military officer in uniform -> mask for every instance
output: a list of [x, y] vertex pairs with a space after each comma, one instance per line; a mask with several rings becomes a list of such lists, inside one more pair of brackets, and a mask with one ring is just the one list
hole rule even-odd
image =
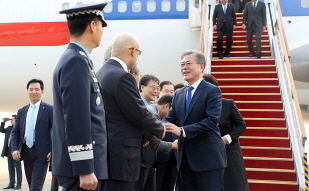
[[90, 55], [93, 49], [99, 46], [103, 32], [103, 27], [107, 26], [102, 11], [108, 2], [101, 3], [83, 4], [72, 8], [60, 11], [61, 14], [66, 14], [71, 41], [65, 51], [62, 55], [53, 73], [54, 125], [52, 135], [52, 172], [64, 190], [103, 190], [104, 182], [108, 177], [107, 160], [107, 137], [105, 116], [105, 112], [101, 93], [102, 89], [96, 77]]

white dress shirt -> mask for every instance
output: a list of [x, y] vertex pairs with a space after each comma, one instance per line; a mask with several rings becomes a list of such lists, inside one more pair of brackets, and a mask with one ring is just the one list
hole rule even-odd
[[[30, 114], [32, 109], [32, 105], [35, 105], [35, 109], [34, 124], [34, 129], [35, 129], [37, 118], [38, 113], [40, 104], [41, 104], [41, 100], [35, 104], [30, 103], [30, 104], [27, 114], [26, 120], [26, 124], [25, 131], [24, 140], [26, 140], [26, 137], [28, 129]], [[34, 135], [34, 141], [35, 139], [35, 133]]]

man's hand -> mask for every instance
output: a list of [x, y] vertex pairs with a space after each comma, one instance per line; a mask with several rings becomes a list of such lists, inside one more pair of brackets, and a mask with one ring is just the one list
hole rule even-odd
[[236, 25], [233, 25], [233, 30], [236, 30]]
[[98, 182], [98, 181], [94, 173], [92, 173], [90, 174], [81, 175], [79, 176], [80, 180], [80, 188], [87, 190], [95, 190], [97, 186]]
[[166, 132], [169, 132], [175, 134], [176, 136], [180, 136], [181, 132], [180, 134], [180, 128], [175, 125], [171, 123], [165, 123], [166, 128]]
[[166, 125], [163, 123], [162, 122], [164, 128], [164, 132], [163, 133], [161, 141], [165, 136], [166, 132]]
[[228, 141], [225, 137], [221, 137], [224, 143], [225, 146], [228, 142]]
[[147, 141], [141, 146], [146, 147], [149, 145], [149, 141]]
[[265, 28], [264, 26], [262, 31], [265, 31], [266, 30], [266, 26]]
[[214, 25], [213, 28], [215, 30], [217, 30], [217, 25]]
[[52, 152], [48, 153], [47, 157], [47, 161], [50, 162], [51, 157], [51, 153]]
[[173, 142], [172, 143], [172, 149], [178, 149], [178, 139], [177, 139]]
[[246, 25], [244, 24], [242, 24], [242, 29], [245, 30], [246, 29]]
[[21, 156], [20, 158], [20, 152], [18, 151], [14, 151], [12, 154], [13, 159], [17, 161], [20, 161]]

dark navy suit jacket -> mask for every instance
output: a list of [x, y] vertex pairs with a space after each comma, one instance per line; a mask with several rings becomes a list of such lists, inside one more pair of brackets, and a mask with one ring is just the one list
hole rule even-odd
[[179, 169], [181, 164], [183, 149], [185, 149], [188, 162], [192, 170], [196, 172], [200, 172], [217, 169], [224, 168], [227, 166], [224, 144], [221, 138], [220, 131], [218, 127], [222, 104], [221, 92], [219, 88], [202, 80], [194, 94], [187, 112], [185, 110], [186, 97], [187, 87], [183, 88], [175, 92], [175, 95], [173, 100], [172, 107], [168, 115], [163, 121], [173, 123], [179, 127], [183, 127], [187, 138], [181, 137], [180, 136], [178, 144], [179, 144], [177, 160], [177, 168]]
[[[51, 131], [53, 120], [53, 106], [50, 105], [42, 101], [40, 105], [37, 117], [35, 128], [35, 145], [36, 153], [38, 157], [41, 162], [47, 162], [47, 156], [50, 151], [51, 153]], [[21, 152], [21, 158], [23, 155], [22, 147], [25, 141], [24, 139], [26, 124], [27, 113], [30, 105], [27, 105], [22, 108], [18, 110], [16, 121], [11, 133], [11, 152], [18, 150]]]
[[224, 20], [225, 20], [227, 29], [233, 29], [233, 25], [237, 25], [235, 9], [233, 4], [227, 3], [227, 6], [226, 13], [225, 15], [222, 6], [222, 4], [220, 4], [216, 5], [214, 10], [213, 17], [213, 25], [217, 25], [218, 29], [219, 30], [222, 26], [224, 24]]
[[264, 28], [262, 27], [266, 27], [266, 7], [264, 2], [258, 1], [255, 11], [254, 10], [253, 5], [251, 0], [250, 2], [246, 3], [244, 10], [243, 19], [242, 23], [245, 24], [247, 24], [247, 28], [251, 28], [253, 21], [255, 22], [257, 27], [261, 30]]
[[87, 57], [85, 52], [76, 44], [70, 43], [67, 49], [62, 55], [54, 72], [53, 77], [54, 118], [54, 125], [52, 135], [53, 144], [52, 161], [52, 171], [54, 175], [69, 177], [75, 177], [84, 174], [88, 174], [94, 172], [98, 179], [108, 179], [107, 158], [107, 139], [105, 113], [101, 92], [103, 92], [99, 84], [94, 78], [94, 74], [92, 63]]

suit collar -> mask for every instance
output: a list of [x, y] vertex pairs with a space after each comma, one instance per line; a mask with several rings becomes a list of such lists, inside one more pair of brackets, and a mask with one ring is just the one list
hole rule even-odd
[[120, 64], [125, 71], [128, 71], [127, 65], [120, 59], [116, 57], [112, 57], [109, 59], [115, 60]]
[[83, 51], [87, 56], [88, 59], [91, 60], [91, 58], [90, 54], [86, 48], [82, 45], [76, 42], [70, 42], [70, 44], [74, 44], [79, 47], [79, 48], [83, 50]]
[[109, 59], [106, 63], [106, 64], [110, 64], [118, 67], [123, 70], [124, 70], [124, 69], [121, 64], [117, 61], [113, 59]]

